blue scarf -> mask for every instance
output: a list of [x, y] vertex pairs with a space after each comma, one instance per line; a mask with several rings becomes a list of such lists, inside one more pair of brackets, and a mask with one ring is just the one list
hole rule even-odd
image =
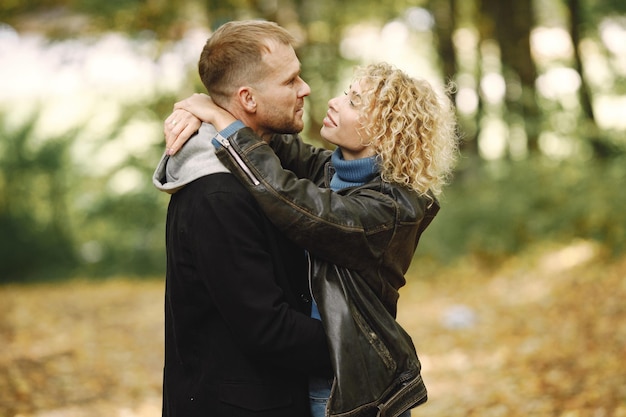
[[334, 192], [348, 187], [359, 186], [368, 182], [379, 174], [379, 170], [376, 156], [369, 157], [353, 160], [347, 160], [343, 159], [343, 154], [338, 147], [333, 153], [331, 157], [331, 163], [335, 169], [335, 173], [331, 179], [330, 187]]

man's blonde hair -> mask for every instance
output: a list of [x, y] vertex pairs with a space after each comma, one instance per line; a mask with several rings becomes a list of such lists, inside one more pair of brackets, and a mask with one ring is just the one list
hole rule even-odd
[[295, 38], [286, 30], [273, 22], [257, 20], [230, 21], [218, 28], [207, 41], [201, 54], [198, 65], [200, 77], [209, 94], [218, 105], [224, 106], [240, 86], [253, 84], [263, 78], [268, 70], [262, 60], [264, 55], [269, 52], [273, 43], [283, 44], [291, 46], [295, 45]]
[[456, 119], [454, 110], [450, 100], [446, 95], [438, 95], [428, 81], [412, 78], [403, 72], [384, 63], [365, 66], [356, 70], [355, 79], [361, 86], [361, 102], [359, 119], [363, 125], [360, 131], [364, 144], [371, 144], [378, 156], [382, 177], [384, 181], [402, 184], [422, 194], [426, 194], [430, 191], [434, 196], [439, 195], [450, 177], [458, 155], [458, 142], [456, 132]]

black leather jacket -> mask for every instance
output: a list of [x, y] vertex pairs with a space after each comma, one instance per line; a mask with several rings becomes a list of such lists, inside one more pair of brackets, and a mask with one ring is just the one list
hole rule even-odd
[[332, 168], [329, 163], [331, 152], [312, 147], [294, 135], [276, 135], [270, 142], [271, 148], [248, 128], [243, 128], [227, 139], [217, 138], [223, 145], [217, 152], [218, 157], [244, 183], [276, 226], [310, 253], [310, 276], [312, 293], [318, 305], [330, 347], [335, 377], [327, 409], [327, 416], [357, 417], [368, 416], [395, 416], [426, 401], [427, 393], [420, 374], [421, 368], [412, 340], [395, 319], [399, 288], [406, 283], [404, 276], [413, 257], [420, 235], [440, 209], [436, 199], [422, 196], [402, 186], [386, 183], [378, 177], [364, 185], [335, 192], [327, 188]]

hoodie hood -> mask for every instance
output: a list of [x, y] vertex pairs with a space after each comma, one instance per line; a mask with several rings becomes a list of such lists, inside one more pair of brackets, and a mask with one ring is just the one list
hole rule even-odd
[[197, 133], [189, 139], [183, 147], [176, 154], [171, 156], [164, 154], [159, 162], [152, 179], [155, 187], [161, 191], [173, 194], [191, 182], [201, 177], [215, 173], [226, 173], [230, 172], [221, 162], [217, 157], [215, 153], [215, 149], [211, 142], [218, 132], [212, 125], [203, 123]]

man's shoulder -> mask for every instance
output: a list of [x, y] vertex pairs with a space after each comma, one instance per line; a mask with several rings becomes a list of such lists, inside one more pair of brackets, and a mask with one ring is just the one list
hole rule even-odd
[[219, 192], [237, 194], [250, 194], [240, 182], [230, 173], [215, 173], [203, 176], [202, 176], [194, 180], [185, 187], [186, 191], [193, 193], [201, 192], [205, 193], [210, 192]]
[[214, 173], [197, 178], [171, 197], [180, 201], [190, 201], [197, 200], [218, 201], [223, 204], [233, 201], [233, 204], [241, 204], [244, 202], [257, 207], [255, 200], [248, 190], [230, 173]]
[[248, 190], [230, 173], [215, 173], [198, 178], [171, 196], [168, 212], [171, 216], [186, 218], [192, 222], [220, 218], [224, 221], [238, 221], [243, 218], [250, 219], [257, 224], [265, 217], [258, 204]]

